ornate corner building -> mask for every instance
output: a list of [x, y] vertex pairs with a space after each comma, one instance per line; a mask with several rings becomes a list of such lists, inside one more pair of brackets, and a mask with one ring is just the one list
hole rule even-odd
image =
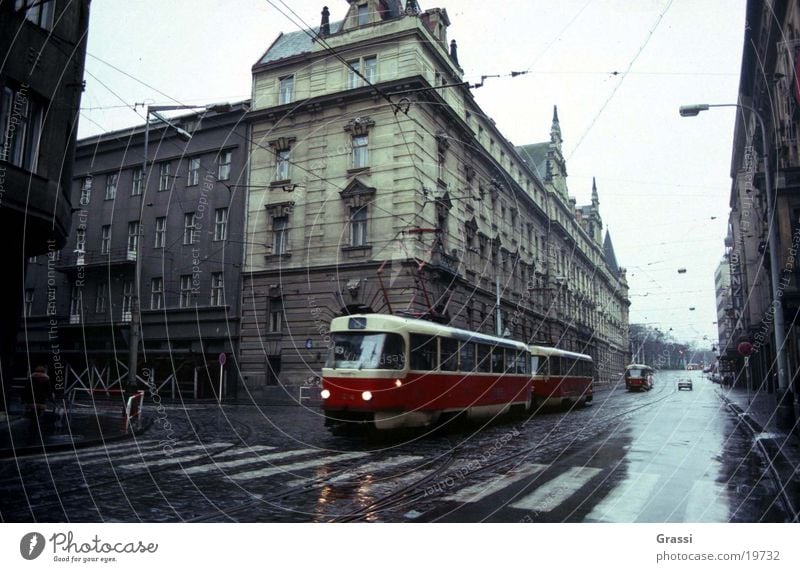
[[[787, 0], [749, 0], [747, 4], [738, 103], [732, 148], [729, 232], [725, 242], [725, 258], [730, 274], [718, 322], [720, 333], [720, 357], [729, 371], [743, 374], [745, 361], [736, 349], [741, 342], [750, 342], [754, 350], [747, 363], [754, 384], [766, 391], [798, 395], [799, 389], [797, 375], [800, 370], [800, 337], [797, 326], [800, 312], [800, 137], [800, 4]], [[774, 329], [778, 315], [783, 318], [783, 360], [778, 360]], [[761, 134], [759, 117], [764, 122], [765, 138]], [[765, 169], [765, 155], [770, 168], [768, 177]], [[744, 384], [745, 375], [736, 376]], [[777, 375], [781, 367], [786, 375]], [[771, 252], [771, 241], [777, 252]]]
[[623, 371], [628, 355], [628, 288], [623, 268], [618, 267], [609, 235], [603, 233], [598, 190], [594, 185], [591, 205], [580, 206], [569, 196], [560, 125], [555, 109], [549, 142], [514, 147], [479, 107], [463, 77], [455, 41], [447, 41], [449, 18], [445, 9], [421, 10], [416, 2], [351, 0], [344, 19], [333, 23], [326, 7], [319, 28], [281, 34], [253, 67], [253, 101], [248, 117], [251, 139], [245, 258], [243, 272], [240, 372], [249, 390], [272, 384], [296, 384], [318, 375], [327, 355], [329, 321], [339, 315], [358, 312], [394, 313], [442, 321], [457, 326], [590, 354], [595, 358], [598, 381], [606, 381]]

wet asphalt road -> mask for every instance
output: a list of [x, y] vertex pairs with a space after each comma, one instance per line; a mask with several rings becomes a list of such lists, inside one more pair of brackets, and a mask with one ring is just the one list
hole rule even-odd
[[[193, 405], [168, 407], [164, 413], [172, 432], [159, 421], [138, 440], [55, 454], [0, 461], [0, 517], [4, 521], [178, 522], [183, 521], [296, 522], [347, 520], [398, 522], [438, 521], [567, 522], [784, 522], [787, 517], [776, 497], [776, 486], [753, 447], [752, 436], [736, 428], [737, 420], [725, 409], [714, 385], [698, 372], [661, 372], [651, 392], [633, 394], [620, 389], [598, 393], [592, 407], [565, 411], [551, 411], [483, 426], [471, 426], [378, 439], [331, 436], [324, 428], [318, 408]], [[676, 391], [676, 378], [689, 375], [694, 381], [694, 391]]]

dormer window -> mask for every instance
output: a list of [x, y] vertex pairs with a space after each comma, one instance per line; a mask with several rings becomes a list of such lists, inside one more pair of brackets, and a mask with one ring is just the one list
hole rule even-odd
[[369, 15], [368, 4], [361, 4], [357, 6], [357, 22], [358, 26], [363, 26], [369, 24]]

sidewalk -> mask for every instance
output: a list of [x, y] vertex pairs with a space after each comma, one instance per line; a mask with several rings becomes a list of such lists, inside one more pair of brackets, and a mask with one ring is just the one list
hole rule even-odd
[[130, 426], [126, 429], [124, 417], [120, 412], [87, 410], [73, 410], [70, 415], [58, 419], [51, 407], [37, 420], [25, 416], [21, 404], [11, 403], [7, 412], [0, 412], [0, 458], [5, 458], [38, 453], [44, 451], [51, 452], [89, 446], [127, 438], [144, 431], [147, 427]]
[[755, 445], [759, 448], [781, 489], [780, 494], [785, 505], [797, 516], [800, 504], [797, 492], [800, 488], [800, 418], [796, 417], [793, 431], [778, 427], [776, 411], [777, 406], [775, 393], [751, 392], [739, 387], [729, 388], [717, 386], [716, 390], [728, 407], [738, 418], [744, 429], [752, 433]]

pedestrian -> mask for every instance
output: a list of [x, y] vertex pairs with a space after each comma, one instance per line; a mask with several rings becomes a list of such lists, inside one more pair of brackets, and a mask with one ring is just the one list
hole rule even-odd
[[53, 399], [53, 394], [49, 376], [47, 375], [46, 368], [40, 365], [36, 367], [30, 378], [30, 384], [25, 396], [26, 411], [26, 415], [30, 416], [34, 426], [45, 410], [47, 401]]

